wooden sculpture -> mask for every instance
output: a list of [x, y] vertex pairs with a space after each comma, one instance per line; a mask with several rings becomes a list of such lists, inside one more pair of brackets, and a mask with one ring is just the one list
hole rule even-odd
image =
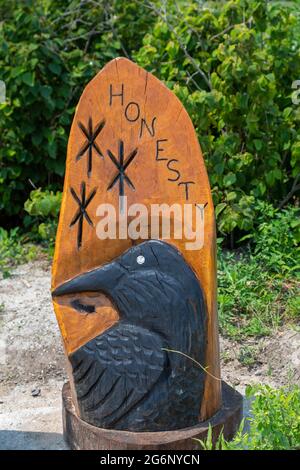
[[[208, 179], [202, 155], [191, 120], [179, 100], [156, 78], [127, 59], [121, 58], [110, 61], [86, 87], [77, 107], [69, 139], [64, 188], [53, 267], [52, 294], [55, 311], [62, 335], [69, 366], [71, 399], [75, 415], [96, 428], [139, 433], [165, 432], [195, 426], [214, 415], [222, 406], [217, 325], [216, 294], [216, 245], [214, 212]], [[185, 232], [180, 239], [173, 232], [161, 241], [158, 233], [142, 230], [138, 238], [124, 235], [125, 205], [132, 207], [141, 203], [151, 212], [151, 204], [177, 205], [180, 209], [189, 204], [199, 210], [204, 221], [203, 243], [199, 249], [190, 249]], [[113, 238], [99, 238], [96, 225], [100, 219], [99, 205], [104, 203], [117, 207], [117, 236]], [[189, 214], [189, 224], [195, 231], [197, 214]], [[128, 214], [125, 229], [132, 221], [132, 215]], [[150, 219], [145, 218], [144, 229], [150, 227]]]
[[[205, 357], [206, 329], [206, 312], [202, 290], [194, 273], [177, 250], [165, 242], [151, 240], [132, 248], [115, 260], [102, 267], [81, 275], [65, 283], [54, 291], [54, 296], [69, 294], [74, 294], [73, 306], [76, 311], [92, 313], [95, 309], [91, 303], [86, 309], [75, 297], [82, 292], [105, 292], [112, 300], [120, 315], [120, 320], [104, 332], [91, 340], [70, 355], [77, 398], [81, 417], [86, 421], [99, 427], [138, 431], [156, 431], [176, 429], [194, 425], [199, 422], [199, 406], [202, 401], [204, 385], [204, 371], [185, 356], [178, 354], [169, 354], [166, 349], [171, 348], [188, 355], [203, 364]], [[138, 259], [145, 260], [143, 264], [138, 264]]]

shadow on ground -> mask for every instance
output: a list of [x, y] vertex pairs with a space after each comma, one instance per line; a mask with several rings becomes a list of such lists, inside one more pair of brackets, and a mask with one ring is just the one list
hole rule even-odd
[[0, 450], [53, 450], [55, 449], [68, 450], [68, 447], [64, 441], [62, 435], [58, 433], [50, 432], [39, 432], [7, 430], [0, 430]]

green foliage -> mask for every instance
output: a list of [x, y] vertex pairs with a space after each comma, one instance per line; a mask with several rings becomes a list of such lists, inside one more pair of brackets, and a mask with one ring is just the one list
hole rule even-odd
[[245, 436], [243, 431], [245, 426], [245, 418], [241, 422], [239, 427], [233, 440], [231, 441], [226, 441], [222, 429], [215, 442], [214, 443], [211, 424], [209, 424], [207, 435], [205, 439], [195, 439], [199, 444], [201, 450], [245, 450], [244, 445], [243, 447]]
[[259, 203], [259, 211], [257, 219], [257, 230], [253, 232], [252, 236], [255, 244], [255, 248], [254, 253], [263, 265], [271, 271], [282, 275], [293, 272], [300, 275], [300, 212], [299, 208], [294, 208], [290, 207], [279, 211], [269, 204], [265, 203]]
[[7, 102], [0, 105], [0, 223], [8, 225], [8, 218], [24, 217], [23, 206], [30, 193], [30, 179], [35, 186], [56, 191], [61, 188], [65, 159], [67, 138], [75, 105], [84, 86], [107, 61], [119, 55], [132, 56], [138, 63], [157, 75], [176, 92], [187, 108], [196, 127], [204, 153], [212, 186], [219, 230], [226, 235], [234, 230], [249, 232], [254, 228], [258, 209], [258, 200], [267, 200], [275, 205], [294, 199], [299, 189], [300, 158], [299, 107], [292, 104], [292, 82], [300, 77], [300, 16], [293, 3], [269, 2], [262, 0], [235, 0], [227, 2], [201, 2], [194, 0], [160, 1], [74, 0], [66, 3], [61, 0], [45, 0], [20, 2], [16, 0], [0, 0], [0, 79], [6, 83]]
[[35, 240], [41, 240], [49, 243], [50, 247], [52, 248], [54, 244], [57, 227], [57, 223], [62, 197], [62, 193], [58, 191], [55, 193], [49, 190], [43, 191], [40, 188], [30, 192], [30, 198], [25, 203], [24, 207], [26, 211], [31, 217], [24, 220], [27, 224], [32, 226], [32, 234], [36, 236]]
[[[283, 291], [284, 280], [272, 277], [257, 260], [249, 252], [241, 253], [238, 257], [235, 253], [225, 252], [219, 256], [218, 281], [218, 300], [219, 306], [218, 310], [220, 327], [222, 334], [239, 339], [245, 336], [262, 336], [270, 334], [271, 331], [279, 327], [282, 319], [284, 306], [288, 297], [292, 295], [292, 291]], [[297, 289], [293, 285], [293, 292]]]
[[3, 276], [5, 278], [10, 276], [10, 268], [18, 264], [34, 259], [37, 253], [36, 247], [29, 243], [25, 236], [20, 235], [20, 232], [18, 228], [10, 230], [9, 232], [0, 227], [0, 272]]
[[259, 349], [255, 346], [249, 346], [246, 345], [241, 347], [238, 358], [239, 362], [245, 366], [249, 367], [253, 366], [256, 362], [256, 357], [258, 350]]
[[0, 224], [7, 223], [9, 217], [24, 216], [23, 207], [31, 189], [30, 180], [35, 186], [56, 190], [61, 188], [64, 171], [67, 140], [74, 109], [84, 86], [104, 66], [107, 61], [117, 56], [129, 54], [133, 48], [139, 48], [145, 31], [151, 25], [152, 17], [143, 5], [132, 2], [126, 2], [99, 0], [74, 0], [67, 2], [60, 0], [47, 0], [22, 2], [15, 0], [0, 0], [0, 79], [6, 83], [7, 97], [6, 103], [0, 105]]
[[238, 256], [234, 253], [224, 252], [219, 255], [218, 286], [219, 320], [220, 328], [223, 335], [241, 339], [246, 336], [258, 337], [268, 335], [275, 330], [286, 320], [300, 321], [300, 308], [299, 281], [292, 278], [276, 277], [255, 257], [247, 252]]
[[25, 203], [24, 208], [30, 215], [35, 216], [50, 217], [57, 218], [59, 213], [62, 197], [62, 193], [58, 192], [54, 193], [53, 191], [42, 191], [40, 188], [30, 192], [30, 197]]
[[237, 229], [248, 232], [255, 226], [255, 220], [258, 209], [257, 200], [268, 200], [275, 205], [281, 201], [291, 200], [299, 190], [300, 156], [299, 107], [293, 105], [291, 100], [292, 82], [300, 78], [300, 23], [297, 11], [288, 7], [285, 2], [270, 2], [255, 0], [235, 0], [227, 2], [202, 2], [192, 1], [168, 2], [167, 10], [150, 2], [158, 18], [152, 31], [145, 36], [143, 47], [134, 56], [137, 62], [164, 80], [169, 87], [173, 89], [185, 105], [196, 127], [205, 157], [213, 192], [219, 231], [225, 234]]
[[288, 318], [300, 321], [300, 297], [299, 288], [298, 291], [298, 295], [293, 296], [288, 298], [287, 301], [285, 309], [285, 316]]
[[300, 318], [299, 304], [300, 300], [299, 290], [300, 276], [299, 278], [300, 252], [296, 245], [299, 235], [299, 228], [297, 210], [293, 208], [279, 211], [266, 204], [261, 204], [257, 222], [257, 229], [253, 236], [255, 242], [252, 254], [250, 249], [237, 252], [220, 252], [218, 271], [218, 293], [220, 326], [223, 334], [239, 339], [245, 336], [265, 336], [281, 325], [283, 320], [290, 319], [296, 321]]
[[[266, 385], [260, 385], [253, 387], [248, 387], [246, 391], [247, 398], [253, 398], [251, 409], [252, 418], [248, 418], [250, 427], [248, 432], [243, 433], [244, 422], [243, 421], [236, 435], [232, 441], [226, 441], [222, 432], [215, 445], [215, 448], [221, 450], [294, 450], [300, 448], [300, 389], [297, 385], [290, 389], [286, 388], [274, 389]], [[209, 450], [213, 449], [211, 428], [206, 440], [200, 441], [201, 447], [205, 450]]]

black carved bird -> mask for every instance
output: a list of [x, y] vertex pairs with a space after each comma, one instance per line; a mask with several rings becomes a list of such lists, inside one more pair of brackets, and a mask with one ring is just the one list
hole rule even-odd
[[[149, 240], [131, 248], [118, 258], [108, 264], [78, 276], [56, 288], [52, 295], [77, 294], [81, 292], [102, 292], [109, 296], [120, 315], [120, 321], [70, 355], [77, 397], [82, 419], [98, 427], [137, 431], [164, 431], [192, 426], [198, 423], [205, 379], [203, 370], [184, 355], [189, 356], [204, 365], [206, 340], [206, 311], [203, 293], [197, 278], [178, 250], [169, 244], [158, 240]], [[90, 306], [85, 310], [78, 300], [78, 304], [86, 312], [95, 310]], [[172, 352], [167, 349], [177, 350], [181, 353]]]

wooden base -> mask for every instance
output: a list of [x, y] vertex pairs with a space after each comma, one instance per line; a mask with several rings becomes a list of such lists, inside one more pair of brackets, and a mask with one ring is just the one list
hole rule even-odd
[[242, 395], [236, 391], [226, 383], [222, 381], [222, 395], [223, 403], [221, 409], [210, 419], [192, 427], [173, 431], [159, 432], [133, 432], [104, 429], [95, 427], [83, 421], [76, 415], [71, 396], [69, 383], [65, 384], [62, 391], [63, 405], [63, 429], [64, 437], [71, 449], [80, 450], [190, 450], [199, 450], [199, 444], [193, 439], [205, 439], [210, 424], [213, 430], [213, 440], [216, 440], [222, 429], [227, 440], [231, 439], [237, 430], [242, 419], [243, 403]]

